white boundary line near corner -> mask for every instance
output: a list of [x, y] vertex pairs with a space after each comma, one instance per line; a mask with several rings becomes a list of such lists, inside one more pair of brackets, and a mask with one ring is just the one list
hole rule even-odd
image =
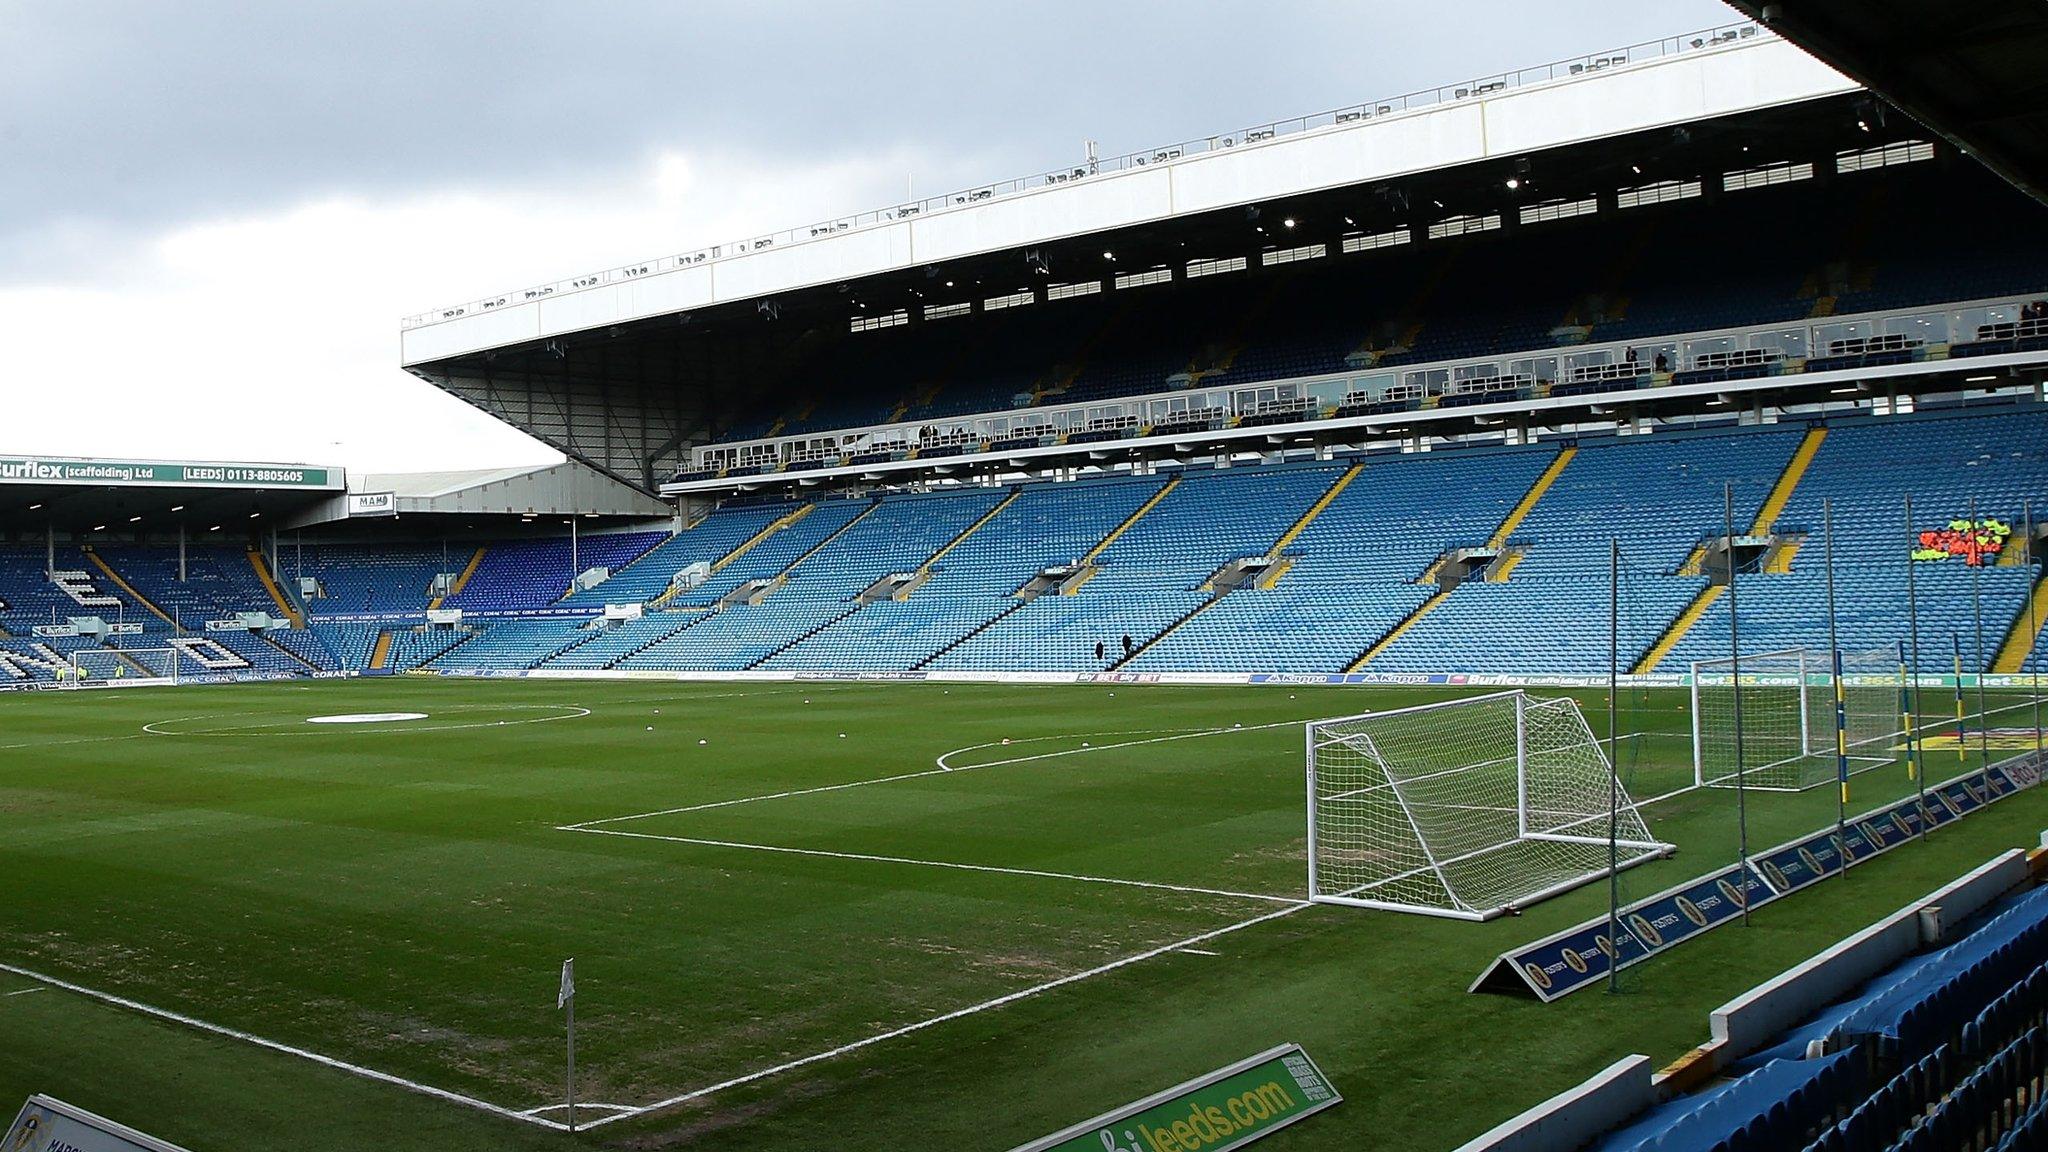
[[[575, 1104], [576, 1109], [589, 1109], [616, 1112], [631, 1112], [635, 1106], [608, 1103], [580, 1101]], [[549, 1112], [566, 1111], [570, 1106], [565, 1102], [548, 1104], [521, 1111], [519, 1115], [523, 1117], [537, 1117]]]
[[1161, 945], [1088, 969], [826, 1050], [765, 1068], [590, 1122], [580, 1127], [589, 1128], [666, 1109], [713, 1094], [858, 1051], [865, 1048], [1029, 998], [1214, 939], [1316, 906], [1308, 901], [1296, 901], [1283, 908], [1167, 944]]
[[433, 1086], [228, 1027], [0, 961], [0, 970], [93, 1000], [316, 1063], [329, 1068], [508, 1119], [564, 1132], [566, 1124], [506, 1108], [477, 1098]]
[[1299, 902], [1300, 897], [1235, 891], [1148, 881], [1052, 871], [797, 847], [586, 827], [561, 826], [555, 830], [684, 844], [694, 846], [795, 855], [853, 861], [925, 867], [1141, 888], [1186, 894], [1285, 903]]

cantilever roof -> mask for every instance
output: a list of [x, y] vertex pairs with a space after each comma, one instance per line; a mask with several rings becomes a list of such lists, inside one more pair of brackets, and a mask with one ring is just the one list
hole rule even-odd
[[[672, 506], [619, 482], [578, 462], [493, 469], [350, 476], [349, 495], [326, 500], [293, 521], [288, 527], [306, 527], [357, 518], [386, 518], [393, 515], [533, 516], [655, 519], [673, 516]], [[364, 497], [387, 496], [390, 501], [365, 507]]]

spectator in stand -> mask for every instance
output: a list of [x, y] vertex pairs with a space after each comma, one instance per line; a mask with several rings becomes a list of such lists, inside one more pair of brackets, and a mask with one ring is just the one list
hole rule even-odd
[[1094, 646], [1094, 655], [1098, 664], [1104, 660], [1106, 653], [1106, 644], [1099, 639]]
[[1132, 653], [1133, 649], [1133, 643], [1131, 637], [1126, 633], [1122, 638], [1122, 646], [1125, 657], [1129, 657]]
[[1668, 372], [1670, 367], [1668, 358], [1665, 353], [1660, 351], [1655, 355], [1654, 362], [1654, 371], [1658, 373], [1664, 373]]

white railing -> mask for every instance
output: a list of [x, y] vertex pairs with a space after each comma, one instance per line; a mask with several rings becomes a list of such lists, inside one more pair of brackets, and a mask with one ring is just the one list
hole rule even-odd
[[829, 467], [850, 457], [963, 448], [972, 452], [991, 442], [1030, 437], [1124, 438], [1147, 426], [1171, 423], [1189, 413], [1237, 419], [1307, 406], [1311, 420], [1341, 408], [1385, 403], [1414, 409], [1462, 396], [1509, 399], [1541, 389], [1560, 395], [1631, 388], [1644, 377], [1741, 370], [1795, 374], [1810, 360], [1885, 351], [1929, 355], [1956, 343], [2048, 335], [2048, 320], [2020, 320], [2032, 296], [1990, 299], [1741, 328], [1275, 380], [1248, 381], [1103, 400], [712, 444], [694, 448], [688, 472], [746, 474]]
[[1492, 95], [1510, 89], [1593, 73], [1625, 65], [1774, 35], [1751, 21], [1671, 36], [1513, 71], [1482, 76], [1450, 84], [1134, 152], [969, 188], [678, 254], [652, 259], [403, 317], [401, 329], [422, 327], [549, 298], [967, 207], [1039, 189], [1262, 143], [1302, 132], [1368, 121], [1377, 117]]

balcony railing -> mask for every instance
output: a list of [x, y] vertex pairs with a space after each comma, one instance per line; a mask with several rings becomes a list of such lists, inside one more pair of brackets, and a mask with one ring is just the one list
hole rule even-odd
[[699, 446], [672, 482], [817, 470], [859, 463], [938, 458], [1056, 444], [1073, 445], [1279, 423], [1459, 407], [1507, 400], [1618, 394], [1659, 384], [1700, 384], [2048, 348], [2048, 317], [2022, 319], [2033, 298], [2013, 297], [1830, 318], [1823, 321], [1760, 326], [1285, 379], [1213, 385], [1129, 397]]

